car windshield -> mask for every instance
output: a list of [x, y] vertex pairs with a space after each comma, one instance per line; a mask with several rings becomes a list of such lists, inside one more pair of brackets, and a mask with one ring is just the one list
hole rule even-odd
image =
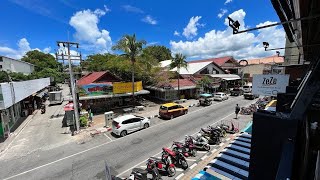
[[249, 88], [251, 86], [243, 86], [243, 88]]
[[214, 95], [216, 96], [221, 96], [222, 94], [221, 93], [217, 93], [217, 94]]

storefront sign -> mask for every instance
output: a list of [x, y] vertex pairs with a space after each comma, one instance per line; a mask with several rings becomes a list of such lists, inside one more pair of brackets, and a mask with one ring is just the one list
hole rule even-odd
[[89, 85], [85, 85], [79, 86], [79, 96], [90, 96], [103, 95], [112, 94], [112, 85], [110, 84], [87, 84]]
[[270, 74], [268, 75], [253, 75], [252, 92], [252, 93], [256, 95], [271, 96], [277, 96], [277, 93], [285, 93], [286, 91], [286, 87], [288, 86], [289, 82], [289, 75], [278, 75], [280, 74], [274, 75]]
[[[132, 91], [132, 82], [128, 82], [124, 83], [113, 83], [113, 92], [114, 94], [118, 94], [131, 93]], [[134, 89], [135, 92], [139, 91], [143, 89], [142, 86], [142, 81], [137, 81], [139, 82], [135, 82]]]

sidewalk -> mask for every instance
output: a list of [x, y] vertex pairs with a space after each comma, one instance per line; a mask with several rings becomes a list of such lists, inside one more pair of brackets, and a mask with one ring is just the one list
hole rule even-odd
[[[217, 146], [217, 148], [212, 150], [210, 155], [209, 155], [203, 160], [202, 160], [198, 163], [191, 169], [188, 169], [182, 177], [181, 175], [179, 179], [185, 180], [189, 180], [191, 179], [199, 173], [199, 171], [203, 170], [205, 166], [215, 158], [219, 153], [222, 150], [227, 146], [228, 146], [231, 141], [237, 136], [237, 134], [229, 135], [229, 136], [230, 137], [226, 138], [226, 142], [220, 144], [222, 144], [223, 145]], [[240, 131], [244, 128], [245, 128], [247, 124], [251, 121], [252, 121], [252, 115], [239, 115], [239, 116], [238, 120], [233, 119], [233, 122], [238, 121], [239, 123], [239, 127]]]

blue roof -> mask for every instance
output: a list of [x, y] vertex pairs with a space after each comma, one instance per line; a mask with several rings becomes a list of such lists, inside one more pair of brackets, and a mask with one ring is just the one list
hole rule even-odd
[[212, 97], [212, 94], [204, 93], [206, 94], [201, 94], [198, 96], [208, 97]]

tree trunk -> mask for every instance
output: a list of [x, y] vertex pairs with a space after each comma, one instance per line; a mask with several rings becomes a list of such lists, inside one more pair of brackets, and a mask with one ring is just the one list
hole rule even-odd
[[180, 77], [180, 68], [178, 68], [178, 98], [180, 101], [180, 85], [179, 81]]
[[132, 61], [132, 97], [133, 107], [135, 107], [135, 103], [134, 90], [134, 75], [135, 69], [134, 65], [135, 65], [134, 61]]

